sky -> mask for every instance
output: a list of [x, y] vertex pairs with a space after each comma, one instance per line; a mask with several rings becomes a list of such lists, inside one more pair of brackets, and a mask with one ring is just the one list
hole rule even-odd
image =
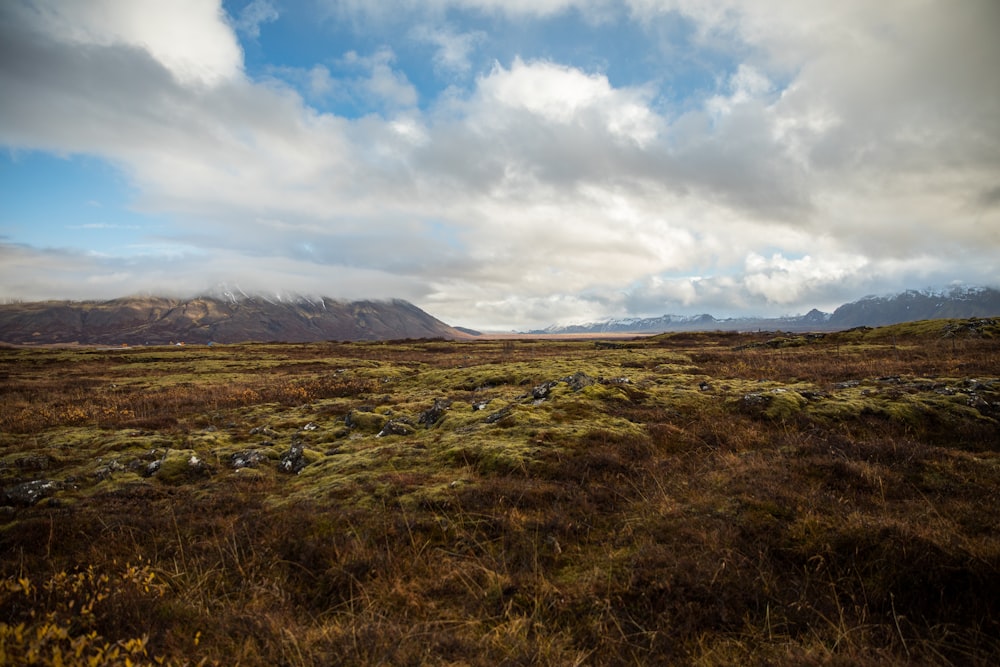
[[617, 317], [696, 314], [769, 316], [827, 310], [866, 295], [958, 285], [1000, 286], [1000, 2], [991, 0], [241, 0], [8, 0], [0, 3], [0, 300], [89, 299], [148, 293], [190, 296], [234, 285], [247, 292], [406, 299], [450, 324], [489, 330], [523, 329]]

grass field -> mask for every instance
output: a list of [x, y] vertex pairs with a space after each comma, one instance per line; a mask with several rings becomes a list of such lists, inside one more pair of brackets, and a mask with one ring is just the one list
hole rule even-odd
[[989, 320], [927, 322], [822, 335], [702, 333], [607, 341], [497, 340], [107, 349], [0, 349], [0, 664], [439, 665], [992, 665], [1000, 662], [1000, 326]]

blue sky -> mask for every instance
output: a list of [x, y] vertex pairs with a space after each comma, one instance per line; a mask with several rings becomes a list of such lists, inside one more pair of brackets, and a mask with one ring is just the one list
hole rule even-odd
[[672, 314], [789, 314], [907, 288], [1000, 283], [1000, 82], [999, 5], [992, 0], [787, 3], [781, 0], [301, 0], [174, 0], [14, 0], [0, 11], [0, 299], [109, 298], [143, 291], [193, 296], [226, 282], [250, 291], [316, 294], [345, 298], [406, 298], [452, 324], [491, 329], [526, 328], [606, 317]]

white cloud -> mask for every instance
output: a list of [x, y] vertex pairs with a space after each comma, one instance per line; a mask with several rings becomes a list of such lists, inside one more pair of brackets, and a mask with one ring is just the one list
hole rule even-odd
[[345, 54], [343, 61], [346, 65], [366, 71], [367, 76], [357, 82], [362, 94], [375, 101], [394, 107], [404, 107], [416, 105], [418, 98], [417, 90], [408, 80], [404, 73], [393, 69], [392, 66], [396, 59], [394, 52], [388, 47], [383, 47], [370, 56], [363, 56], [352, 51]]
[[547, 122], [603, 131], [616, 138], [644, 145], [656, 138], [661, 126], [661, 120], [649, 107], [648, 92], [641, 89], [614, 89], [604, 74], [588, 74], [578, 69], [544, 61], [527, 63], [516, 57], [509, 69], [496, 63], [489, 74], [478, 80], [477, 93], [484, 105], [525, 111]]
[[311, 95], [315, 97], [323, 97], [333, 92], [336, 86], [328, 68], [322, 65], [317, 64], [310, 69], [308, 73], [308, 89]]
[[72, 2], [57, 0], [34, 0], [30, 6], [8, 8], [23, 15], [22, 21], [35, 24], [57, 38], [73, 44], [103, 46], [123, 45], [144, 50], [184, 83], [213, 84], [240, 75], [242, 71], [242, 50], [225, 21], [221, 3], [217, 0], [172, 0], [168, 3], [157, 0], [76, 0]]
[[[806, 311], [872, 292], [962, 280], [995, 283], [1000, 241], [1000, 95], [993, 70], [1000, 56], [992, 31], [998, 11], [993, 3], [924, 2], [905, 11], [895, 3], [782, 3], [782, 12], [769, 2], [629, 2], [635, 17], [651, 20], [664, 11], [681, 11], [698, 24], [702, 40], [731, 40], [734, 67], [720, 74], [716, 94], [674, 105], [649, 86], [615, 86], [607, 75], [548, 60], [513, 59], [424, 105], [388, 47], [285, 73], [301, 93], [275, 80], [251, 81], [243, 73], [239, 46], [217, 3], [45, 3], [0, 8], [0, 141], [5, 147], [98, 155], [118, 165], [138, 192], [135, 207], [171, 221], [161, 238], [150, 238], [142, 262], [4, 245], [0, 274], [3, 296], [80, 296], [99, 283], [102, 296], [175, 283], [193, 291], [223, 280], [339, 296], [397, 296], [414, 299], [448, 322], [506, 328], [629, 313]], [[437, 67], [456, 73], [466, 71], [473, 32], [423, 26], [412, 35], [437, 47]], [[607, 3], [431, 3], [532, 16], [576, 9], [597, 14]], [[362, 98], [377, 112], [351, 119], [315, 110], [308, 100]], [[182, 24], [186, 40], [163, 37]]]
[[372, 2], [368, 0], [322, 0], [330, 12], [337, 15], [354, 17], [362, 16], [380, 20], [385, 20], [399, 15], [417, 12], [440, 16], [450, 9], [456, 9], [481, 12], [487, 14], [501, 14], [523, 17], [547, 17], [572, 9], [577, 9], [588, 15], [603, 17], [606, 13], [607, 7], [617, 4], [611, 0], [507, 0], [394, 0], [387, 2]]
[[274, 4], [268, 0], [253, 0], [240, 11], [234, 23], [237, 30], [246, 35], [253, 38], [259, 37], [261, 24], [272, 22], [278, 19], [280, 15]]
[[86, 224], [72, 225], [67, 225], [66, 229], [97, 230], [104, 230], [108, 229], [115, 230], [137, 230], [142, 228], [137, 225], [127, 225], [112, 223], [84, 223]]
[[782, 305], [799, 303], [803, 295], [815, 293], [826, 287], [851, 279], [866, 268], [870, 261], [864, 257], [828, 255], [823, 259], [816, 259], [809, 255], [798, 258], [785, 257], [782, 253], [775, 253], [767, 257], [751, 251], [746, 258], [743, 282], [750, 296], [760, 296], [770, 303]]
[[[60, 298], [73, 300], [113, 298], [131, 294], [150, 293], [187, 297], [204, 293], [222, 283], [238, 283], [244, 290], [265, 293], [288, 292], [311, 295], [335, 295], [340, 298], [401, 298], [419, 301], [428, 297], [426, 288], [402, 277], [382, 271], [344, 265], [331, 266], [304, 262], [300, 259], [266, 253], [251, 258], [240, 252], [217, 249], [209, 253], [185, 250], [181, 247], [150, 248], [150, 252], [130, 257], [104, 257], [92, 254], [59, 250], [41, 250], [0, 243], [0, 282], [4, 287], [2, 298], [31, 301], [51, 298], [54, 291]], [[47, 276], [45, 284], [31, 278], [40, 270]]]
[[466, 74], [471, 68], [470, 57], [477, 44], [483, 41], [486, 37], [486, 33], [478, 30], [463, 32], [456, 31], [451, 25], [438, 26], [427, 24], [422, 24], [417, 26], [410, 31], [410, 36], [417, 41], [430, 44], [436, 47], [433, 63], [436, 70], [443, 74]]
[[739, 65], [737, 71], [731, 75], [728, 85], [729, 91], [729, 96], [715, 95], [706, 102], [706, 106], [711, 115], [717, 119], [724, 115], [731, 114], [736, 106], [755, 102], [767, 103], [766, 97], [774, 91], [774, 84], [755, 67], [744, 63]]
[[563, 123], [571, 122], [583, 108], [593, 106], [596, 101], [613, 93], [607, 79], [601, 76], [590, 76], [576, 69], [545, 62], [527, 64], [517, 58], [508, 71], [497, 63], [490, 74], [480, 80], [479, 91], [493, 103], [514, 108], [522, 108], [547, 120]]

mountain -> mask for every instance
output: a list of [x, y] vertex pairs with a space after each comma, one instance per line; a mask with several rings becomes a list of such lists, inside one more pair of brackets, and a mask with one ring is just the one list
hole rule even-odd
[[720, 319], [708, 314], [689, 316], [667, 315], [648, 318], [611, 318], [589, 323], [562, 326], [556, 325], [544, 329], [528, 332], [535, 334], [553, 334], [658, 333], [680, 331], [747, 331], [759, 329], [779, 329], [785, 331], [811, 331], [831, 328], [825, 324], [830, 315], [814, 309], [804, 316], [772, 318], [745, 317]]
[[980, 287], [967, 288], [956, 288], [945, 291], [926, 290], [922, 291], [911, 290], [891, 296], [867, 296], [860, 300], [840, 306], [830, 317], [829, 324], [839, 329], [860, 326], [879, 326], [917, 320], [952, 318], [989, 317], [1000, 315], [1000, 290]]
[[376, 340], [414, 338], [463, 338], [467, 336], [404, 300], [344, 302], [333, 299], [283, 296], [272, 298], [241, 293], [224, 292], [220, 294], [184, 299], [160, 297], [128, 297], [106, 301], [52, 301], [0, 305], [0, 341], [9, 343], [60, 344], [68, 343], [118, 345], [262, 341], [307, 342], [331, 340]]
[[981, 287], [961, 287], [948, 290], [911, 290], [891, 296], [867, 296], [857, 301], [840, 306], [831, 314], [814, 309], [803, 315], [773, 318], [747, 317], [718, 319], [708, 314], [689, 316], [666, 315], [648, 318], [607, 319], [595, 322], [563, 326], [557, 325], [528, 333], [542, 334], [658, 333], [676, 331], [723, 330], [751, 331], [759, 329], [795, 332], [800, 331], [840, 330], [861, 326], [880, 326], [916, 320], [1000, 316], [1000, 290]]

